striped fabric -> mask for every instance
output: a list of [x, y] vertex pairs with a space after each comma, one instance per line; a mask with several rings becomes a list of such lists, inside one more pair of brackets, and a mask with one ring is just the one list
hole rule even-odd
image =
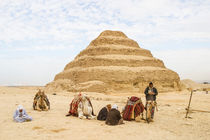
[[141, 98], [140, 98], [133, 96], [130, 98], [129, 98], [125, 107], [125, 110], [123, 112], [123, 119], [126, 120], [130, 121], [133, 120], [142, 113], [143, 113], [144, 109], [144, 105], [142, 103]]

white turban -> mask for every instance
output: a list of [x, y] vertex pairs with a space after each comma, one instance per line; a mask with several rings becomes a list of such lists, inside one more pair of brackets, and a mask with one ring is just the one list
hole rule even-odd
[[112, 109], [118, 109], [118, 107], [115, 103], [112, 107]]
[[23, 110], [23, 106], [22, 105], [18, 105], [17, 110]]

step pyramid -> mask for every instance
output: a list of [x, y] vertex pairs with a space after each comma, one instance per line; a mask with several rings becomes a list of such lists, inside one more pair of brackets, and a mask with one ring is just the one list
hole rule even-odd
[[106, 30], [100, 34], [97, 38], [90, 43], [87, 48], [80, 52], [73, 61], [67, 64], [62, 72], [57, 74], [52, 82], [46, 85], [46, 89], [56, 91], [64, 90], [72, 92], [97, 92], [109, 94], [110, 93], [132, 93], [143, 92], [146, 87], [151, 80], [157, 89], [162, 92], [180, 90], [180, 80], [179, 75], [175, 72], [166, 68], [162, 60], [153, 57], [150, 51], [139, 47], [137, 42], [133, 40], [128, 38], [123, 32]]

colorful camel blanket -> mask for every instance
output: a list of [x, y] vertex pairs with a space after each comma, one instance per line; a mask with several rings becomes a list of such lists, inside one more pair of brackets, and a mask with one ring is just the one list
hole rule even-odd
[[[40, 97], [41, 99], [41, 95], [37, 93], [34, 98], [33, 107], [34, 111], [36, 106], [38, 100], [39, 100]], [[43, 97], [44, 95], [44, 100], [49, 108], [50, 110], [50, 103], [48, 98], [44, 93]]]
[[129, 120], [129, 121], [133, 120], [142, 113], [143, 113], [144, 109], [144, 105], [142, 103], [141, 98], [140, 98], [133, 96], [132, 97], [128, 99], [127, 103], [123, 112], [123, 119], [125, 120]]
[[[81, 93], [76, 96], [74, 98], [70, 104], [70, 107], [69, 114], [73, 116], [78, 116], [78, 106], [81, 101], [82, 101], [82, 96], [83, 96]], [[92, 104], [89, 98], [87, 96], [86, 98], [89, 102], [89, 103], [91, 106], [93, 110], [93, 108]], [[94, 115], [93, 111], [92, 111], [92, 115]]]

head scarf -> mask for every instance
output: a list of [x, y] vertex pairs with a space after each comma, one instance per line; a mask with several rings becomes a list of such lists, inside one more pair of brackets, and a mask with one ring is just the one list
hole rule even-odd
[[118, 107], [115, 103], [112, 107], [112, 109], [118, 109]]
[[111, 104], [109, 104], [105, 107], [109, 110], [107, 111], [110, 111], [112, 107], [111, 108]]
[[[18, 116], [27, 115], [25, 110], [22, 105], [18, 105], [18, 106], [13, 116], [13, 118], [16, 118]], [[22, 112], [19, 111], [22, 110]]]
[[24, 109], [22, 105], [18, 105], [17, 110], [19, 111], [20, 110], [24, 110]]
[[[18, 122], [31, 121], [32, 119], [32, 117], [28, 116], [28, 115], [22, 105], [18, 105], [18, 106], [15, 112], [14, 113], [13, 117], [14, 121]], [[22, 110], [22, 112], [19, 111]]]

